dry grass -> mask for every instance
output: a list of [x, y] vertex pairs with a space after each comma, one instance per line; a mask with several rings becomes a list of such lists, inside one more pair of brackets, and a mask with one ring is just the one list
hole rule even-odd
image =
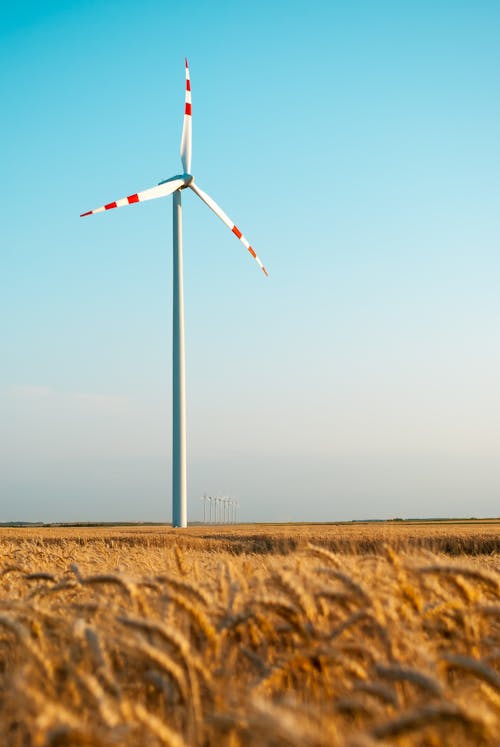
[[78, 745], [92, 747], [119, 746], [316, 747], [395, 745], [500, 745], [500, 570], [498, 525], [425, 526], [399, 524], [358, 526], [195, 528], [182, 532], [158, 528], [0, 529], [0, 743], [9, 747]]

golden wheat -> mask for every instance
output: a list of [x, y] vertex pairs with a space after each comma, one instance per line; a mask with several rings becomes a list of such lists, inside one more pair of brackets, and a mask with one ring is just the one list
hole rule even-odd
[[156, 747], [359, 747], [500, 745], [500, 577], [498, 526], [463, 527], [388, 527], [257, 527], [216, 530], [191, 529], [184, 533], [150, 528], [0, 530], [0, 744], [41, 747]]

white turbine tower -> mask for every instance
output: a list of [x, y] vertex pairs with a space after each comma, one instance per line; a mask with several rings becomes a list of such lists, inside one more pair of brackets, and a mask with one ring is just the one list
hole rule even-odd
[[187, 527], [186, 442], [185, 391], [184, 320], [182, 242], [182, 222], [181, 191], [188, 187], [220, 218], [242, 243], [256, 261], [267, 277], [268, 273], [252, 247], [236, 225], [210, 196], [198, 187], [191, 172], [192, 148], [192, 110], [190, 76], [187, 58], [185, 64], [186, 77], [185, 110], [180, 152], [184, 174], [174, 176], [161, 182], [156, 186], [109, 203], [96, 209], [83, 213], [81, 217], [136, 203], [167, 196], [173, 193], [173, 388], [172, 429], [173, 433], [172, 454], [172, 526], [177, 527]]

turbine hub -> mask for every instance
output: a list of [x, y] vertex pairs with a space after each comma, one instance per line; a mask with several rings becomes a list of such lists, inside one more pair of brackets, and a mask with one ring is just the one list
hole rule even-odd
[[194, 176], [190, 174], [185, 173], [182, 177], [184, 180], [184, 185], [180, 189], [184, 189], [190, 186], [194, 181]]

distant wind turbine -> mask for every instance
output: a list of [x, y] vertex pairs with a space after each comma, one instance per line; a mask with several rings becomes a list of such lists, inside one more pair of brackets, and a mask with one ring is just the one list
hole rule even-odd
[[250, 244], [236, 225], [210, 196], [198, 187], [191, 172], [192, 148], [192, 109], [190, 76], [187, 58], [185, 64], [186, 79], [185, 108], [180, 154], [184, 173], [162, 181], [158, 185], [107, 204], [96, 209], [83, 213], [81, 217], [136, 203], [167, 196], [173, 193], [173, 392], [172, 425], [173, 431], [172, 454], [172, 526], [177, 527], [187, 527], [186, 438], [185, 395], [184, 313], [183, 284], [181, 191], [188, 187], [218, 216], [243, 244], [266, 275], [267, 271]]

